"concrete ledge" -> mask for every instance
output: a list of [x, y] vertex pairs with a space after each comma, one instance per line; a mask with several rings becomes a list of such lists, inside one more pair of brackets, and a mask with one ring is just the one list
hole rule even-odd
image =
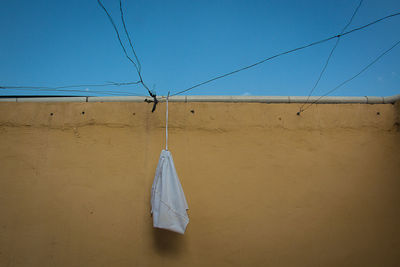
[[384, 99], [386, 98], [382, 97], [370, 96], [365, 96], [365, 97], [367, 100], [367, 102], [365, 103], [370, 104], [382, 104], [384, 103]]
[[87, 97], [51, 97], [37, 98], [39, 97], [31, 98], [25, 97], [23, 98], [16, 98], [16, 102], [86, 102]]
[[149, 100], [153, 99], [151, 97], [133, 96], [113, 96], [109, 97], [87, 97], [88, 99], [87, 103], [88, 102], [144, 102], [145, 99], [149, 99]]
[[308, 101], [307, 102], [307, 97], [299, 96], [301, 97], [290, 97], [291, 104], [292, 103], [310, 103], [310, 104], [316, 101], [318, 101], [318, 104], [330, 104], [351, 103], [357, 103], [366, 104], [368, 100], [364, 97], [334, 97], [336, 96], [328, 97], [323, 97], [323, 98], [319, 100], [317, 100], [321, 97], [317, 96], [310, 97]]
[[400, 100], [400, 94], [396, 95], [390, 96], [387, 97], [384, 97], [384, 101], [385, 105], [387, 103], [393, 103]]
[[[350, 103], [369, 104], [392, 104], [400, 100], [400, 94], [386, 97], [371, 96], [353, 97], [331, 96], [327, 96], [320, 99], [320, 96], [312, 96], [308, 98], [307, 96], [171, 96], [169, 100], [171, 102], [229, 102], [252, 103], [312, 103], [318, 100], [317, 104], [346, 104]], [[106, 97], [40, 97], [0, 98], [0, 102], [143, 102], [146, 100], [152, 100], [152, 97], [136, 96], [108, 96]], [[161, 102], [165, 102], [167, 97], [159, 95], [158, 100]]]
[[0, 98], [0, 102], [17, 102], [17, 98]]

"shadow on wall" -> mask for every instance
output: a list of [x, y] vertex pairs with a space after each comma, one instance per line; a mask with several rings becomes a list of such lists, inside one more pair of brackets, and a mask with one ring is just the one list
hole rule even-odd
[[153, 236], [154, 246], [156, 250], [159, 254], [168, 255], [175, 255], [177, 256], [184, 252], [185, 244], [185, 236], [174, 232], [157, 228], [153, 228], [152, 231]]
[[395, 113], [396, 111], [395, 120], [394, 127], [399, 133], [400, 131], [400, 101], [396, 101], [395, 106]]

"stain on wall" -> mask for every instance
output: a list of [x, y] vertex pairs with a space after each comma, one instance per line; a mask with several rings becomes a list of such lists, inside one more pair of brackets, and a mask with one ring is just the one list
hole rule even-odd
[[151, 113], [151, 105], [144, 103], [0, 103], [0, 266], [397, 266], [400, 261], [400, 209], [400, 133], [398, 129], [399, 105], [325, 104], [315, 105], [300, 116], [295, 115], [300, 105], [294, 104], [227, 103], [169, 103], [169, 145], [189, 206], [190, 221], [185, 236], [152, 228], [150, 212], [150, 193], [159, 154], [164, 147], [165, 104], [161, 103], [155, 113]]

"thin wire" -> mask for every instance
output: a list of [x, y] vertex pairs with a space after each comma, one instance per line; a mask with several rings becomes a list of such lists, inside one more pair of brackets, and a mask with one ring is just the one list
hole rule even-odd
[[[322, 77], [326, 70], [332, 56], [334, 52], [340, 41], [340, 37], [338, 37], [335, 44], [331, 50], [327, 59], [320, 73], [318, 78], [315, 83], [313, 87], [310, 91], [307, 98], [306, 102], [302, 104], [299, 111], [300, 113], [302, 112], [302, 108], [308, 103], [310, 97], [318, 85]], [[362, 5], [363, 0], [360, 0], [360, 1], [357, 7], [353, 13], [350, 19], [346, 25], [342, 30], [340, 33], [340, 35], [344, 33], [344, 32], [352, 22], [361, 5]]]
[[363, 2], [363, 0], [360, 0], [360, 1], [355, 11], [354, 11], [352, 16], [347, 24], [343, 29], [341, 32], [341, 35], [348, 27], [349, 26], [350, 26], [354, 18]]
[[120, 45], [121, 46], [126, 57], [135, 67], [138, 71], [138, 67], [135, 62], [131, 59], [127, 53], [127, 52], [121, 40], [119, 32], [111, 16], [100, 0], [97, 0], [98, 4], [99, 4], [106, 14], [109, 20], [113, 27], [119, 41]]
[[134, 48], [129, 34], [127, 30], [124, 18], [124, 15], [122, 6], [122, 2], [121, 0], [119, 1], [120, 7], [121, 19], [123, 24], [124, 30], [127, 37], [132, 51], [135, 57], [138, 67], [137, 71], [140, 72], [141, 72], [141, 64], [139, 59], [136, 53]]
[[[136, 58], [138, 62], [137, 65], [127, 53], [126, 49], [121, 40], [119, 32], [111, 16], [100, 0], [97, 0], [98, 4], [99, 4], [106, 14], [113, 27], [125, 55], [131, 63], [133, 63], [140, 79], [140, 83], [148, 92], [151, 97], [153, 97], [154, 101], [153, 112], [155, 109], [155, 107], [158, 102], [156, 98], [156, 95], [152, 92], [150, 90], [146, 84], [144, 83], [141, 72], [141, 66], [139, 61], [133, 48], [133, 46], [128, 33], [126, 27], [124, 20], [122, 7], [122, 3], [120, 1], [120, 7], [121, 17], [126, 35], [127, 35], [129, 42]], [[137, 66], [140, 65], [140, 68]]]
[[103, 84], [84, 84], [70, 85], [53, 87], [43, 86], [18, 86], [0, 85], [0, 90], [8, 90], [33, 91], [37, 91], [60, 92], [73, 92], [96, 93], [101, 93], [113, 95], [119, 95], [123, 94], [140, 96], [142, 95], [126, 91], [122, 91], [92, 90], [60, 90], [70, 88], [89, 87], [93, 87], [116, 86], [125, 86], [139, 84], [141, 81], [131, 82], [114, 82], [110, 81]]
[[90, 94], [97, 94], [116, 95], [121, 96], [121, 95], [142, 96], [146, 96], [134, 93], [121, 91], [117, 91], [89, 90], [88, 91], [84, 90], [76, 90], [72, 89], [68, 90], [64, 89], [44, 88], [38, 88], [40, 87], [35, 88], [29, 87], [31, 88], [17, 87], [19, 88], [11, 87], [0, 87], [0, 92], [3, 91], [7, 90], [28, 91], [49, 92], [76, 92]]
[[400, 12], [399, 12], [384, 17], [362, 26], [351, 30], [346, 32], [342, 34], [337, 35], [308, 44], [297, 48], [286, 51], [264, 59], [259, 61], [255, 63], [241, 68], [225, 74], [218, 76], [206, 81], [200, 83], [181, 91], [175, 93], [170, 96], [173, 96], [178, 95], [198, 87], [200, 86], [211, 82], [234, 74], [256, 66], [265, 62], [286, 54], [289, 54], [294, 52], [300, 50], [313, 46], [326, 42], [330, 40], [344, 36], [363, 29], [373, 25], [389, 18], [400, 15]]
[[400, 40], [388, 49], [382, 53], [376, 58], [355, 75], [341, 83], [337, 86], [326, 93], [310, 104], [304, 110], [303, 108], [303, 112], [309, 108], [314, 104], [316, 104], [319, 100], [335, 91], [344, 85], [352, 80], [357, 77], [364, 72], [379, 60], [385, 55], [398, 45], [400, 44]]
[[114, 86], [124, 86], [138, 84], [141, 82], [139, 81], [135, 81], [137, 82], [109, 82], [102, 84], [86, 84], [70, 85], [53, 87], [49, 87], [45, 86], [46, 87], [40, 86], [1, 86], [0, 84], [0, 88], [3, 89], [16, 89], [20, 88], [31, 89], [38, 89], [42, 88], [51, 89], [61, 89], [68, 88], [87, 87], [95, 87]]
[[[372, 25], [380, 22], [389, 18], [394, 17], [400, 15], [400, 12], [399, 12], [392, 14], [381, 18], [372, 22], [357, 28], [351, 30], [340, 35], [342, 36], [347, 35], [356, 31], [358, 31], [368, 27]], [[339, 35], [336, 37], [340, 37]]]

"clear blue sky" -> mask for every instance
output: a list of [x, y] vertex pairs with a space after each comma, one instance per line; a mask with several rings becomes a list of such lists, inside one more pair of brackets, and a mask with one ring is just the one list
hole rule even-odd
[[[142, 65], [142, 70], [144, 81], [160, 95], [185, 89], [197, 83], [255, 62], [278, 53], [339, 33], [348, 21], [360, 0], [337, 0], [211, 1], [176, 1], [124, 0], [126, 22]], [[45, 0], [0, 1], [0, 85], [59, 86], [73, 84], [102, 83], [108, 81], [125, 82], [138, 80], [136, 71], [124, 56], [111, 25], [95, 0], [71, 0], [65, 1]], [[253, 68], [197, 88], [185, 94], [195, 95], [308, 95], [335, 41], [333, 40], [321, 45], [280, 57]], [[313, 95], [321, 95], [353, 75], [400, 39], [400, 15], [342, 38], [320, 83]], [[400, 45], [367, 71], [337, 91], [332, 95], [360, 96], [365, 95], [387, 96], [400, 93]], [[384, 16], [400, 11], [400, 0], [365, 0], [349, 29], [365, 24]], [[148, 94], [139, 84], [125, 87], [87, 87], [79, 90], [108, 90], [125, 91], [142, 95]], [[102, 0], [122, 32], [118, 0]], [[0, 90], [0, 95], [31, 94], [50, 94], [49, 92]], [[88, 93], [64, 93], [51, 94], [92, 95]]]

